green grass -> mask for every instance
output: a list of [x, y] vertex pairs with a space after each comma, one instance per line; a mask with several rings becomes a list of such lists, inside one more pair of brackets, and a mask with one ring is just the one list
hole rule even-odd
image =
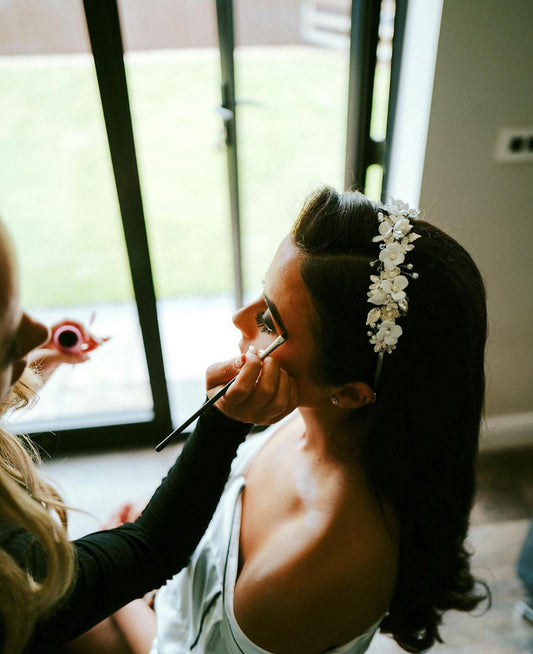
[[[18, 65], [0, 64], [0, 213], [14, 236], [23, 273], [23, 302], [28, 306], [53, 306], [123, 300], [132, 296], [128, 266], [95, 76], [90, 57], [75, 57], [71, 63], [50, 56]], [[219, 102], [219, 63], [216, 51], [202, 51], [197, 58], [176, 55], [165, 59], [134, 55], [126, 63], [141, 184], [157, 292], [160, 297], [230, 292], [232, 283], [227, 177], [221, 121], [214, 108]], [[288, 230], [307, 192], [326, 182], [342, 188], [346, 123], [347, 54], [307, 48], [285, 50], [243, 49], [236, 52], [241, 203], [245, 282], [248, 289], [257, 288], [280, 239]], [[376, 125], [384, 121], [383, 111], [375, 116]]]

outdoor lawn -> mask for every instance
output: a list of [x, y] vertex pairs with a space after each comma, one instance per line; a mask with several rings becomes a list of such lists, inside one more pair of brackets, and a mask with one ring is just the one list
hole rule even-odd
[[[64, 306], [124, 300], [132, 297], [127, 261], [94, 69], [89, 55], [0, 58], [0, 213], [14, 235], [23, 270], [23, 303], [30, 307]], [[218, 51], [211, 50], [129, 54], [126, 63], [141, 185], [158, 297], [189, 296], [226, 293], [232, 290], [231, 254], [225, 156], [221, 120], [215, 109], [220, 100]], [[301, 47], [242, 48], [236, 54], [241, 205], [245, 280], [248, 291], [258, 288], [278, 241], [287, 232], [307, 192], [326, 182], [342, 189], [346, 126], [347, 52]], [[383, 136], [388, 75], [383, 69], [377, 77], [377, 109], [372, 131]], [[366, 190], [376, 197], [380, 185], [379, 170]]]

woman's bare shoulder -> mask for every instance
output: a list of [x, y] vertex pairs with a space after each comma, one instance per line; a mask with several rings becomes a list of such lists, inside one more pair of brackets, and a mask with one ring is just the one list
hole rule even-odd
[[236, 619], [243, 631], [253, 643], [271, 652], [295, 654], [321, 652], [349, 641], [366, 631], [386, 612], [395, 584], [397, 560], [397, 545], [394, 535], [367, 511], [363, 510], [360, 521], [348, 526], [342, 513], [328, 520], [328, 524], [321, 527], [311, 523], [322, 518], [305, 514], [279, 524], [260, 549], [244, 563], [235, 588], [234, 607]]

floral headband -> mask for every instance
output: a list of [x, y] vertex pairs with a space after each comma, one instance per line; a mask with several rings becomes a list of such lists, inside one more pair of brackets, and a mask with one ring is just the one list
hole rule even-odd
[[376, 306], [369, 311], [366, 323], [370, 328], [367, 333], [378, 357], [378, 361], [374, 384], [374, 392], [376, 392], [383, 362], [384, 352], [391, 353], [396, 347], [398, 339], [402, 334], [402, 327], [396, 324], [396, 319], [406, 314], [408, 310], [408, 298], [405, 291], [409, 282], [407, 277], [418, 278], [418, 273], [414, 272], [412, 263], [404, 264], [406, 254], [414, 248], [413, 242], [421, 236], [411, 231], [413, 227], [410, 220], [416, 218], [418, 211], [409, 208], [408, 204], [393, 199], [390, 204], [385, 204], [378, 213], [379, 227], [379, 234], [371, 240], [380, 243], [379, 259], [371, 263], [371, 267], [377, 267], [377, 274], [370, 275], [371, 283], [368, 294], [368, 301]]

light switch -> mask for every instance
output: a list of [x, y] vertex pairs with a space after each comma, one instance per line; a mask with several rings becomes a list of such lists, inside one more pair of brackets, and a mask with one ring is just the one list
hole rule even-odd
[[502, 163], [520, 163], [533, 162], [533, 127], [502, 127], [498, 131], [494, 153], [494, 161]]

